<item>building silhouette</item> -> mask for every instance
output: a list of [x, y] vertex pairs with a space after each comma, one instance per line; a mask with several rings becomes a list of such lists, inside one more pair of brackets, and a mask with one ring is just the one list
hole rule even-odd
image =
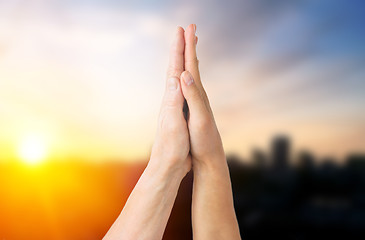
[[274, 169], [279, 170], [285, 169], [287, 168], [289, 164], [290, 150], [290, 140], [287, 136], [281, 135], [279, 135], [274, 137], [271, 144], [272, 158], [272, 164]]
[[296, 164], [291, 160], [290, 138], [280, 134], [272, 139], [270, 153], [266, 158], [271, 159], [271, 164], [263, 169], [256, 166], [262, 166], [264, 152], [257, 150], [252, 151], [251, 160], [252, 164], [243, 163], [236, 156], [232, 158], [228, 157], [236, 213], [243, 239], [266, 239], [270, 238], [287, 239], [365, 239], [365, 154], [351, 154], [345, 159], [344, 164], [340, 164], [333, 158], [327, 157], [317, 162], [314, 154], [307, 150], [300, 151], [296, 159]]
[[267, 165], [267, 157], [265, 153], [261, 150], [257, 148], [254, 148], [251, 153], [252, 155], [252, 159], [254, 166], [255, 166], [260, 169], [265, 168]]

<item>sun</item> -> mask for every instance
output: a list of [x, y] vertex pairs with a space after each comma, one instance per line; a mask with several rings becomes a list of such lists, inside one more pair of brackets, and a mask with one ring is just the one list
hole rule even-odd
[[26, 163], [29, 164], [37, 164], [42, 162], [46, 159], [47, 155], [47, 145], [45, 140], [42, 136], [34, 134], [30, 135], [28, 135], [21, 139], [20, 143], [18, 147], [18, 154], [21, 160]]

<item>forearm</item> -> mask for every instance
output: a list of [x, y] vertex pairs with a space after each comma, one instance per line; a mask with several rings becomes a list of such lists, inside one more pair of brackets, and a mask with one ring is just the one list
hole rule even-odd
[[234, 209], [231, 184], [228, 167], [225, 158], [223, 159], [216, 159], [219, 161], [212, 161], [212, 164], [201, 166], [194, 166], [194, 180], [192, 206], [192, 217], [194, 240], [216, 239], [228, 239], [235, 240], [241, 239], [238, 225]]
[[162, 239], [163, 234], [181, 181], [183, 177], [182, 174], [173, 172], [163, 166], [156, 164], [150, 162], [150, 163], [145, 170], [128, 199], [120, 215], [104, 238], [106, 240], [120, 239], [127, 240], [145, 240], [157, 240]]

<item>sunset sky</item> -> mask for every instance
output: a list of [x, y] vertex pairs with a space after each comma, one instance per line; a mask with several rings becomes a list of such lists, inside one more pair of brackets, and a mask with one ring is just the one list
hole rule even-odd
[[227, 153], [235, 153], [248, 158], [253, 147], [267, 148], [271, 137], [277, 133], [288, 134], [292, 138], [295, 149], [310, 149], [320, 157], [331, 156], [341, 159], [349, 152], [365, 152], [365, 17], [364, 10], [365, 4], [361, 1], [284, 1], [251, 0], [245, 1], [144, 1], [137, 3], [133, 1], [92, 1], [0, 0], [0, 162], [18, 158], [21, 144], [32, 135], [44, 140], [47, 158], [61, 160], [70, 158], [97, 161], [147, 159], [153, 142], [164, 85], [169, 48], [176, 26], [186, 27], [189, 23], [197, 23], [198, 49], [202, 79], [207, 91]]

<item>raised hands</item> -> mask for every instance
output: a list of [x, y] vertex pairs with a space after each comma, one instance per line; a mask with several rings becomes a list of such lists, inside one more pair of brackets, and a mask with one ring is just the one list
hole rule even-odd
[[[188, 171], [193, 167], [194, 175], [193, 203], [192, 210], [193, 236], [197, 240], [216, 239], [241, 239], [234, 210], [230, 178], [221, 139], [215, 123], [211, 108], [200, 78], [196, 48], [197, 41], [195, 24], [190, 24], [185, 31], [181, 27], [177, 28], [175, 38], [170, 51], [170, 59], [167, 74], [166, 88], [159, 117], [157, 135], [153, 146], [149, 163], [130, 196], [120, 215], [106, 235], [104, 239], [153, 239], [161, 239], [165, 228], [181, 181]], [[184, 105], [185, 98], [189, 110], [185, 120], [183, 111]]]
[[183, 112], [184, 98], [182, 94], [179, 78], [184, 69], [184, 29], [178, 28], [176, 32], [175, 39], [171, 47], [169, 65], [167, 73], [165, 93], [161, 107], [156, 138], [152, 150], [150, 160], [147, 166], [128, 199], [121, 213], [104, 238], [104, 239], [143, 240], [161, 240], [181, 181], [186, 174], [191, 168], [191, 158], [189, 154], [190, 149], [189, 136], [187, 125]]
[[233, 200], [229, 172], [222, 143], [206, 93], [201, 82], [196, 51], [197, 38], [195, 37], [196, 25], [189, 25], [185, 32], [185, 72], [182, 73], [181, 82], [184, 97], [185, 97], [189, 108], [188, 125], [190, 140], [190, 150], [192, 158], [194, 177], [192, 208], [193, 238], [199, 240], [212, 239], [231, 239], [229, 240], [241, 239], [233, 205]]
[[166, 167], [173, 172], [179, 173], [179, 176], [184, 177], [191, 168], [191, 158], [189, 154], [190, 148], [188, 127], [183, 112], [184, 97], [183, 96], [180, 83], [180, 76], [184, 69], [184, 31], [181, 27], [177, 27], [175, 38], [170, 50], [170, 58], [167, 72], [165, 92], [159, 116], [157, 134], [152, 150], [150, 164], [156, 164], [157, 166]]
[[207, 95], [201, 82], [196, 51], [197, 36], [195, 36], [196, 26], [192, 24], [187, 27], [185, 34], [185, 71], [181, 76], [181, 82], [183, 94], [186, 99], [189, 109], [188, 125], [190, 138], [190, 149], [193, 160], [194, 170], [203, 166], [201, 165], [207, 165], [214, 164], [215, 162], [225, 158], [224, 152], [220, 136], [216, 126]]

